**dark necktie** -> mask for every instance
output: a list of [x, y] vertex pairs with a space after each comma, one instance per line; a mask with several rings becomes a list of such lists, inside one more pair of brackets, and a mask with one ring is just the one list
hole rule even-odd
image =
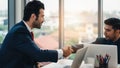
[[33, 32], [31, 32], [32, 40], [34, 40], [34, 36]]

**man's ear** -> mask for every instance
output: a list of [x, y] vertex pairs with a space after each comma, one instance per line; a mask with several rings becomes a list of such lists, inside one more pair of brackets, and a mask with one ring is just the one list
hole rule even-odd
[[119, 30], [119, 35], [120, 33], [120, 28]]
[[117, 28], [116, 33], [119, 33], [120, 35], [120, 29], [118, 29]]
[[33, 13], [31, 16], [32, 20], [36, 20], [36, 18], [37, 18], [35, 14]]

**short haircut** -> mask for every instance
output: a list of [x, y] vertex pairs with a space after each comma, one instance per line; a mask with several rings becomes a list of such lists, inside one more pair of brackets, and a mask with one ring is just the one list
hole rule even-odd
[[120, 19], [116, 18], [109, 18], [107, 19], [103, 22], [107, 25], [113, 26], [111, 27], [115, 30], [116, 30], [120, 29]]
[[34, 13], [38, 19], [39, 11], [39, 9], [44, 9], [44, 4], [41, 2], [36, 0], [32, 0], [34, 1], [30, 1], [25, 7], [24, 10], [24, 14], [23, 19], [24, 21], [28, 21], [29, 20], [31, 15]]

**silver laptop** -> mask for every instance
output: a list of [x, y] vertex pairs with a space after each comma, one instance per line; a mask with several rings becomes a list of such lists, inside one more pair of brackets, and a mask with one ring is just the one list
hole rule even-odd
[[[106, 53], [110, 55], [111, 57], [110, 61], [109, 62], [109, 68], [117, 68], [117, 47], [114, 45], [107, 45], [93, 44], [84, 44], [85, 47], [81, 49], [78, 50], [73, 61], [70, 63], [70, 65], [55, 63], [53, 63], [43, 67], [41, 68], [57, 68], [55, 67], [60, 68], [80, 68], [80, 67], [82, 63], [82, 61], [85, 61], [86, 62], [87, 57], [91, 57], [96, 58], [96, 55], [101, 54], [101, 55], [105, 55]], [[95, 66], [97, 66], [97, 62], [95, 62]]]
[[[107, 54], [109, 54], [111, 56], [110, 60], [108, 64], [108, 68], [117, 68], [117, 63], [118, 65], [117, 60], [117, 46], [115, 45], [109, 45], [95, 44], [85, 44], [83, 45], [88, 46], [88, 48], [84, 57], [85, 62], [87, 62], [86, 59], [87, 61], [87, 57], [92, 57], [96, 59], [96, 55], [100, 55], [100, 54], [104, 56]], [[98, 61], [95, 61], [95, 66], [99, 67], [98, 66]]]
[[81, 49], [80, 49], [77, 51], [74, 59], [72, 63], [71, 68], [80, 68], [81, 65], [85, 55], [88, 48], [89, 47], [85, 47]]

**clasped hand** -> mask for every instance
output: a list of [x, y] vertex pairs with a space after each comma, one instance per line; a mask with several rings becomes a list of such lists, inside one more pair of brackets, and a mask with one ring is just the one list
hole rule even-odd
[[67, 57], [73, 52], [73, 48], [72, 50], [71, 46], [66, 46], [62, 48], [63, 52], [63, 56], [66, 57]]
[[78, 49], [80, 49], [84, 47], [84, 45], [82, 44], [77, 44], [70, 46], [66, 46], [62, 48], [63, 52], [63, 56], [66, 57], [70, 55], [72, 53], [76, 53]]

